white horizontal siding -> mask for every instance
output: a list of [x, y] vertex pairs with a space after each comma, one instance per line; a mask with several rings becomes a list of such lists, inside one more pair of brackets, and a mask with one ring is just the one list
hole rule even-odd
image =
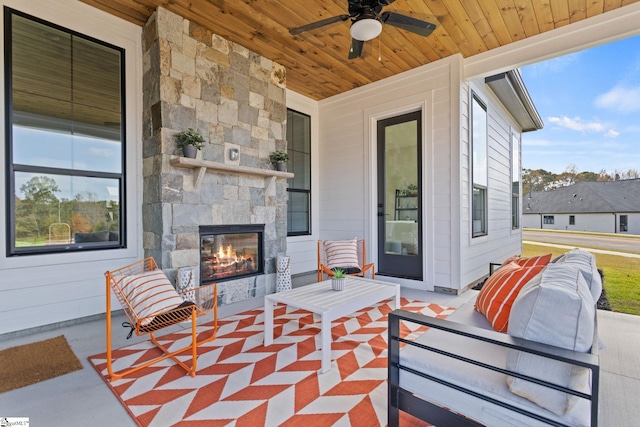
[[488, 228], [495, 237], [502, 238], [509, 235], [511, 230], [511, 193], [512, 189], [511, 182], [511, 125], [501, 114], [500, 109], [496, 108], [495, 104], [491, 104], [489, 108], [488, 120], [490, 141], [488, 154], [489, 158], [489, 184], [488, 201], [491, 208], [489, 218]]
[[[141, 28], [80, 2], [72, 0], [58, 0], [54, 2], [47, 0], [0, 0], [1, 4], [120, 47], [124, 48], [126, 57], [127, 147], [127, 215], [127, 249], [66, 254], [37, 255], [14, 257], [7, 257], [5, 244], [0, 247], [0, 300], [4, 304], [0, 314], [0, 335], [21, 330], [97, 314], [105, 313], [105, 271], [117, 268], [135, 261], [143, 256], [140, 202], [142, 198], [141, 124], [142, 118], [142, 87]], [[7, 198], [4, 173], [0, 177], [0, 196], [3, 200]], [[7, 242], [6, 227], [0, 227], [0, 241]], [[6, 212], [3, 208], [0, 212], [0, 222], [7, 224]], [[4, 164], [5, 151], [0, 149], [0, 161]], [[114, 309], [120, 309], [116, 301]]]
[[619, 226], [619, 215], [627, 215], [628, 227], [627, 232], [619, 232], [622, 234], [633, 234], [640, 235], [640, 213], [618, 213], [618, 228]]
[[426, 214], [432, 220], [433, 270], [433, 285], [448, 289], [456, 279], [457, 257], [453, 252], [457, 249], [456, 237], [452, 232], [452, 218], [457, 214], [456, 209], [453, 205], [453, 197], [455, 197], [454, 184], [452, 180], [452, 171], [458, 166], [457, 149], [452, 145], [457, 144], [452, 133], [452, 119], [457, 113], [457, 105], [453, 105], [451, 94], [453, 90], [457, 90], [459, 80], [452, 69], [451, 82], [448, 86], [434, 89], [433, 146], [433, 173], [429, 176], [433, 198], [432, 210]]
[[[565, 230], [570, 231], [584, 231], [640, 235], [640, 214], [619, 212], [613, 213], [595, 213], [555, 214], [551, 213], [543, 214], [527, 214], [525, 209], [523, 216], [523, 227], [537, 229]], [[628, 227], [626, 232], [619, 231], [620, 223], [620, 215], [627, 215], [627, 223]], [[551, 214], [554, 218], [554, 224], [543, 224], [543, 217]], [[570, 226], [569, 221], [569, 215], [575, 215], [575, 224]], [[524, 204], [526, 208], [526, 197]]]
[[[459, 284], [463, 287], [487, 275], [489, 262], [498, 262], [521, 252], [521, 230], [512, 230], [511, 209], [511, 133], [521, 134], [520, 128], [482, 80], [464, 85], [461, 91], [461, 99], [464, 105], [461, 112], [461, 133], [462, 147], [461, 187], [460, 191], [462, 208], [460, 225], [462, 238], [461, 261], [462, 278]], [[488, 139], [488, 184], [487, 193], [488, 213], [487, 236], [472, 238], [470, 226], [471, 212], [471, 143], [469, 123], [469, 106], [471, 89], [487, 105]]]
[[[538, 214], [528, 214], [525, 212], [522, 216], [522, 224], [523, 228], [534, 228], [540, 229], [541, 227], [542, 220], [540, 215]], [[522, 209], [526, 209], [526, 200], [524, 203], [525, 208]]]
[[[558, 214], [548, 213], [550, 214], [528, 214], [523, 216], [526, 218], [526, 227], [531, 228], [573, 231], [587, 231], [598, 232], [615, 233], [619, 219], [612, 213], [596, 213]], [[543, 216], [553, 216], [554, 224], [543, 224]], [[575, 218], [575, 225], [569, 224], [569, 218], [572, 214]]]
[[451, 278], [451, 164], [459, 162], [451, 156], [451, 88], [452, 75], [459, 67], [462, 58], [456, 56], [320, 101], [319, 179], [320, 239], [336, 239], [356, 236], [367, 239], [369, 259], [377, 259], [377, 216], [375, 188], [377, 184], [375, 132], [370, 121], [373, 116], [377, 119], [394, 116], [418, 109], [431, 113], [423, 122], [423, 152], [426, 160], [423, 165], [423, 196], [426, 218], [424, 229], [425, 262], [428, 268], [424, 283], [431, 289], [437, 280], [449, 285]]
[[471, 167], [472, 157], [470, 139], [470, 107], [469, 103], [471, 95], [469, 84], [462, 84], [460, 88], [460, 103], [461, 107], [460, 114], [460, 167], [459, 171], [460, 181], [460, 196], [461, 210], [460, 214], [461, 228], [461, 242], [466, 242], [470, 240], [471, 236], [471, 230], [470, 226], [471, 216]]
[[[84, 266], [76, 266], [72, 274], [54, 274], [52, 278], [46, 269], [36, 267], [20, 274], [21, 280], [14, 282], [21, 286], [9, 290], [5, 289], [2, 293], [3, 309], [0, 313], [0, 323], [2, 327], [2, 333], [10, 332], [83, 317], [105, 312], [105, 282], [104, 271], [96, 271], [97, 263], [90, 263]], [[114, 299], [114, 309], [120, 309], [119, 305]], [[63, 280], [56, 283], [52, 280]]]
[[292, 242], [290, 237], [287, 244], [287, 255], [290, 256], [290, 260], [291, 274], [297, 274], [316, 270], [317, 266], [317, 241], [313, 239], [306, 239], [296, 242]]

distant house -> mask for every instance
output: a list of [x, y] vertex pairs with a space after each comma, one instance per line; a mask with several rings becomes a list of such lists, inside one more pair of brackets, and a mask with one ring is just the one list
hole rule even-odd
[[559, 188], [555, 190], [525, 194], [523, 198], [523, 227], [528, 228], [587, 231], [632, 234], [640, 234], [640, 179], [618, 181], [596, 182], [579, 182], [571, 186]]

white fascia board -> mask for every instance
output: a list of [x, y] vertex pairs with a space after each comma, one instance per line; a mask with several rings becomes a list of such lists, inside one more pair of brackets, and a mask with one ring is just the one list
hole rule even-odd
[[466, 81], [470, 81], [486, 77], [581, 50], [619, 40], [640, 34], [640, 1], [596, 16], [543, 33], [497, 48], [475, 55], [464, 60], [464, 77]]

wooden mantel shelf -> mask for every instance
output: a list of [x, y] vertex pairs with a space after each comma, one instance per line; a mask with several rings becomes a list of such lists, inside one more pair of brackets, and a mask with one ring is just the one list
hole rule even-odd
[[222, 172], [262, 176], [266, 178], [271, 177], [272, 181], [276, 178], [280, 178], [289, 179], [294, 177], [294, 174], [289, 172], [282, 172], [275, 170], [255, 168], [245, 166], [233, 165], [210, 161], [175, 156], [170, 159], [170, 163], [173, 167], [191, 169], [195, 169], [194, 178], [194, 188], [198, 189], [203, 178], [207, 170], [213, 170]]

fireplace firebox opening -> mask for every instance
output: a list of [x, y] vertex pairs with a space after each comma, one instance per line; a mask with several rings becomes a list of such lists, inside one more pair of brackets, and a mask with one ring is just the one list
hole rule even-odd
[[200, 276], [202, 285], [263, 274], [264, 270], [263, 238], [264, 224], [245, 225], [200, 226]]

